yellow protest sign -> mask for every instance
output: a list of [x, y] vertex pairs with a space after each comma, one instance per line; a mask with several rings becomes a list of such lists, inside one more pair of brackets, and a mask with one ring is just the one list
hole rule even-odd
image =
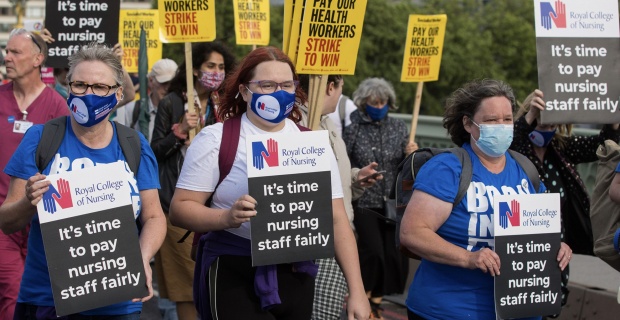
[[283, 42], [282, 51], [288, 54], [289, 45], [293, 15], [293, 8], [295, 4], [295, 0], [284, 0], [283, 27]]
[[[291, 22], [289, 30], [288, 47], [287, 54], [293, 63], [296, 64], [300, 35], [301, 26], [304, 9], [304, 0], [293, 0], [292, 3], [292, 10], [291, 8], [292, 15], [290, 20]], [[287, 13], [286, 8], [287, 4], [285, 4], [285, 14]], [[287, 16], [285, 16], [285, 21], [287, 20]]]
[[443, 14], [441, 15], [410, 15], [408, 23], [407, 33], [401, 77], [401, 82], [425, 82], [438, 80], [444, 39], [445, 38], [447, 15]]
[[152, 9], [147, 9], [143, 10], [120, 10], [119, 29], [119, 42], [123, 46], [124, 55], [122, 63], [128, 73], [134, 73], [138, 72], [138, 57], [140, 34], [141, 28], [144, 28], [146, 35], [148, 60], [149, 64], [148, 69], [150, 70], [153, 64], [162, 58], [162, 45], [159, 39], [159, 14], [158, 10]]
[[158, 6], [160, 21], [160, 41], [168, 43], [191, 42], [198, 42], [213, 41], [216, 36], [215, 9], [215, 1], [211, 0], [158, 0]]
[[366, 7], [367, 1], [345, 0], [306, 0], [296, 64], [298, 73], [315, 74], [335, 74], [350, 75], [354, 74]]
[[235, 24], [236, 44], [239, 45], [268, 45], [270, 36], [270, 5], [269, 0], [233, 0]]

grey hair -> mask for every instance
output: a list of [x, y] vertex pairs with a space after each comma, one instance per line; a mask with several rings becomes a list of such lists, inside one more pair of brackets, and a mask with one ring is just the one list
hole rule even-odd
[[390, 110], [397, 110], [395, 92], [393, 87], [389, 82], [382, 78], [367, 78], [361, 82], [353, 93], [353, 101], [360, 111], [365, 113], [365, 109], [367, 101], [372, 98], [382, 100], [386, 100]]
[[99, 61], [111, 68], [114, 74], [114, 79], [119, 86], [123, 86], [123, 80], [124, 76], [123, 69], [121, 62], [115, 53], [113, 49], [103, 44], [93, 42], [85, 46], [84, 46], [74, 54], [68, 57], [69, 65], [69, 70], [67, 74], [67, 80], [70, 82], [76, 67], [82, 62], [91, 61]]
[[31, 38], [34, 43], [32, 43], [32, 51], [35, 55], [39, 53], [43, 54], [44, 58], [41, 64], [42, 67], [45, 63], [48, 56], [48, 51], [47, 44], [44, 40], [39, 34], [33, 33], [23, 28], [16, 28], [11, 31], [9, 35], [9, 40], [16, 36], [23, 36]]

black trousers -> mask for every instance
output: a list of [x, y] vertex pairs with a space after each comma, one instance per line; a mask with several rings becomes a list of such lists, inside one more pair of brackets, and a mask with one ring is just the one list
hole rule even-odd
[[256, 268], [251, 266], [251, 257], [243, 256], [220, 256], [213, 264], [209, 272], [210, 283], [209, 288], [211, 304], [211, 310], [214, 319], [225, 320], [251, 319], [264, 320], [286, 320], [309, 319], [311, 318], [314, 295], [314, 278], [304, 273], [293, 272], [291, 264], [278, 264], [278, 291], [282, 303], [268, 310], [263, 310], [254, 288], [254, 277]]

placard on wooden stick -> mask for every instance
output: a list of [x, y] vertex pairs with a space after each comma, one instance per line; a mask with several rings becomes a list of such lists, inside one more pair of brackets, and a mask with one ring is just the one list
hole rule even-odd
[[418, 82], [415, 98], [409, 140], [413, 141], [416, 133], [422, 94], [423, 90], [423, 82], [434, 81], [438, 80], [444, 39], [446, 30], [447, 17], [444, 13], [440, 15], [410, 15], [409, 17], [401, 77], [401, 82]]

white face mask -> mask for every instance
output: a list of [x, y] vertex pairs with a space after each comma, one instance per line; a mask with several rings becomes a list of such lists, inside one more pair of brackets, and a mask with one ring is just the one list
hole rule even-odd
[[514, 130], [512, 124], [485, 124], [479, 125], [472, 120], [472, 121], [480, 130], [480, 136], [478, 140], [476, 140], [472, 137], [481, 151], [488, 156], [496, 158], [504, 155], [512, 143]]

